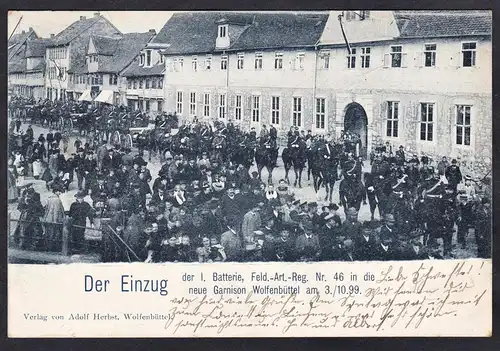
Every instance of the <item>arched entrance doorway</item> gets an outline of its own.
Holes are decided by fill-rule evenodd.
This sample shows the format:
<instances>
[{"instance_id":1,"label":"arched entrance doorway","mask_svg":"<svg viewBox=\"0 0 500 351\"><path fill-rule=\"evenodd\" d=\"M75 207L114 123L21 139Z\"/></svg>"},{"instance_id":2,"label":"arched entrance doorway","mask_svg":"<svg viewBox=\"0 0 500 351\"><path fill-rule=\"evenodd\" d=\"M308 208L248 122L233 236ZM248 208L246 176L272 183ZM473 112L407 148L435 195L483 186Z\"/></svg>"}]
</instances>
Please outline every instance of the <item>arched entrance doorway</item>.
<instances>
[{"instance_id":1,"label":"arched entrance doorway","mask_svg":"<svg viewBox=\"0 0 500 351\"><path fill-rule=\"evenodd\" d=\"M365 111L363 107L359 104L355 102L351 102L345 109L344 126L344 131L353 134L358 135L360 140L360 154L363 158L367 158L368 133L367 126L367 116Z\"/></svg>"}]
</instances>

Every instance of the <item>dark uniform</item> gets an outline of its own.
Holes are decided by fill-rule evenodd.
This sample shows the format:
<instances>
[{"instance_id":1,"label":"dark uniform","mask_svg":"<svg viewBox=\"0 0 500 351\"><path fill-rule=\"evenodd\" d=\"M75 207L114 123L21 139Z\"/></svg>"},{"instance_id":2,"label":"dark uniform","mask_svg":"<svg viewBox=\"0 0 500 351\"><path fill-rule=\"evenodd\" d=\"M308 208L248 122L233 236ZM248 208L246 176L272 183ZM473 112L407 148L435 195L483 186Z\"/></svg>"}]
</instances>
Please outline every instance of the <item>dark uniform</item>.
<instances>
[{"instance_id":1,"label":"dark uniform","mask_svg":"<svg viewBox=\"0 0 500 351\"><path fill-rule=\"evenodd\" d=\"M73 226L71 230L72 236L72 243L75 251L80 252L83 250L83 245L85 240L84 236L85 230L84 228L74 227L76 225L81 227L85 227L87 217L92 223L94 215L94 212L92 208L88 203L84 201L80 202L76 202L72 203L70 207L69 216L72 220L72 224ZM77 198L83 198L83 193L77 194Z\"/></svg>"}]
</instances>

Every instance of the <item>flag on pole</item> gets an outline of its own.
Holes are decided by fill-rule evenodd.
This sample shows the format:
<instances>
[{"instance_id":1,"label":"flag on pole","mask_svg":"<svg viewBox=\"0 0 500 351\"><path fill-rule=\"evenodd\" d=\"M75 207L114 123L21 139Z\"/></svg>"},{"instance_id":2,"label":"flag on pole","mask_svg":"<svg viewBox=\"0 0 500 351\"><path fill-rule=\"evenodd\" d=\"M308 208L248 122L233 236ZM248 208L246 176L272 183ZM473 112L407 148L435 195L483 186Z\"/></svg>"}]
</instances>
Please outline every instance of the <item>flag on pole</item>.
<instances>
[{"instance_id":1,"label":"flag on pole","mask_svg":"<svg viewBox=\"0 0 500 351\"><path fill-rule=\"evenodd\" d=\"M338 17L342 33L344 39L346 44L349 55L351 54L351 48L346 35L343 25L342 20L342 16L344 15L339 15Z\"/></svg>"}]
</instances>

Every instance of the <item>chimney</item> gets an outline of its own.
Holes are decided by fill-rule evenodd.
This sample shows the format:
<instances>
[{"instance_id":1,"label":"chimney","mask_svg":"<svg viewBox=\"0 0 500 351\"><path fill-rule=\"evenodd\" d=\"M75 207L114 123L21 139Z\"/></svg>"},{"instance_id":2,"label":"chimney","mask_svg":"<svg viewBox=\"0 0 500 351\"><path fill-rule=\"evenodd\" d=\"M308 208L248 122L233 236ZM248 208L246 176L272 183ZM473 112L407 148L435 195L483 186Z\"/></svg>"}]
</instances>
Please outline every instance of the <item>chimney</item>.
<instances>
[{"instance_id":1,"label":"chimney","mask_svg":"<svg viewBox=\"0 0 500 351\"><path fill-rule=\"evenodd\" d=\"M101 13L97 12L95 14L94 12L94 17L97 17L101 15L99 14Z\"/></svg>"},{"instance_id":2,"label":"chimney","mask_svg":"<svg viewBox=\"0 0 500 351\"><path fill-rule=\"evenodd\" d=\"M50 36L50 38L54 38L55 36L55 34L51 33Z\"/></svg>"},{"instance_id":3,"label":"chimney","mask_svg":"<svg viewBox=\"0 0 500 351\"><path fill-rule=\"evenodd\" d=\"M87 18L84 16L80 16L80 20L84 20Z\"/></svg>"},{"instance_id":4,"label":"chimney","mask_svg":"<svg viewBox=\"0 0 500 351\"><path fill-rule=\"evenodd\" d=\"M156 30L154 29L149 29L149 33L154 34L152 35L156 35Z\"/></svg>"},{"instance_id":5,"label":"chimney","mask_svg":"<svg viewBox=\"0 0 500 351\"><path fill-rule=\"evenodd\" d=\"M22 34L26 34L26 31L24 30L22 30Z\"/></svg>"},{"instance_id":6,"label":"chimney","mask_svg":"<svg viewBox=\"0 0 500 351\"><path fill-rule=\"evenodd\" d=\"M29 31L33 31L33 27L29 27Z\"/></svg>"}]
</instances>

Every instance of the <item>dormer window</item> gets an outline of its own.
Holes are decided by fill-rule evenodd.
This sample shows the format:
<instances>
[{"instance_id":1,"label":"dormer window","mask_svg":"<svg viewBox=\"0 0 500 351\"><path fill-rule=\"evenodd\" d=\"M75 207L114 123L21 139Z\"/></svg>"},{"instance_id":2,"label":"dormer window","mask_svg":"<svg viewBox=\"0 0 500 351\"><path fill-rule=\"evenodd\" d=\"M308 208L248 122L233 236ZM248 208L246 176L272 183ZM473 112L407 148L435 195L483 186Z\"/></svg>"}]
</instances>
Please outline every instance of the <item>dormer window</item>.
<instances>
[{"instance_id":1,"label":"dormer window","mask_svg":"<svg viewBox=\"0 0 500 351\"><path fill-rule=\"evenodd\" d=\"M225 24L223 25L219 25L218 28L218 34L216 40L216 48L222 49L224 48L228 48L230 45L230 41L228 33L228 26L229 25Z\"/></svg>"},{"instance_id":2,"label":"dormer window","mask_svg":"<svg viewBox=\"0 0 500 351\"><path fill-rule=\"evenodd\" d=\"M164 57L162 53L160 51L160 64L164 64Z\"/></svg>"},{"instance_id":3,"label":"dormer window","mask_svg":"<svg viewBox=\"0 0 500 351\"><path fill-rule=\"evenodd\" d=\"M146 67L150 67L151 65L151 50L146 50L145 57L145 65Z\"/></svg>"},{"instance_id":4,"label":"dormer window","mask_svg":"<svg viewBox=\"0 0 500 351\"><path fill-rule=\"evenodd\" d=\"M223 38L227 37L228 33L228 25L219 25L218 30L218 36L219 38Z\"/></svg>"},{"instance_id":5,"label":"dormer window","mask_svg":"<svg viewBox=\"0 0 500 351\"><path fill-rule=\"evenodd\" d=\"M143 55L142 53L139 57L139 64L140 66L144 65L145 57L144 53Z\"/></svg>"},{"instance_id":6,"label":"dormer window","mask_svg":"<svg viewBox=\"0 0 500 351\"><path fill-rule=\"evenodd\" d=\"M350 21L363 20L368 19L370 16L370 11L345 11L345 13L344 13L346 21Z\"/></svg>"}]
</instances>

